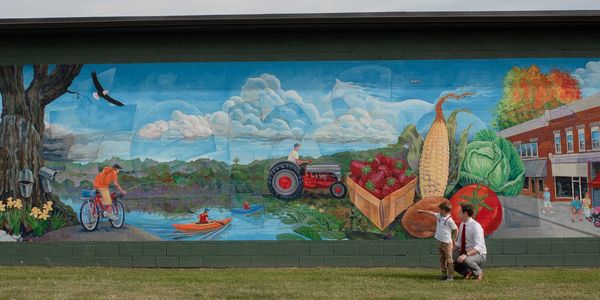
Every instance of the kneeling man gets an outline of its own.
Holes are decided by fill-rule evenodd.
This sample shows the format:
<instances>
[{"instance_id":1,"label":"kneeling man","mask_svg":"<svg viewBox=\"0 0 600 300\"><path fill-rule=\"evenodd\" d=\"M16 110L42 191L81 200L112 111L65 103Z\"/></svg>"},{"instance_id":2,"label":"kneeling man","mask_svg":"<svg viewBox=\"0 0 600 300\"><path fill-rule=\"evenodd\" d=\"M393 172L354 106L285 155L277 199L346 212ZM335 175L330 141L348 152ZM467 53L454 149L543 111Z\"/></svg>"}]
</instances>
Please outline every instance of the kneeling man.
<instances>
[{"instance_id":1,"label":"kneeling man","mask_svg":"<svg viewBox=\"0 0 600 300\"><path fill-rule=\"evenodd\" d=\"M474 213L474 207L469 204L461 204L460 218L462 223L460 225L458 231L458 235L455 243L453 256L455 264L455 271L463 275L467 279L474 277L478 280L482 280L483 274L481 267L485 262L487 253L485 244L484 231L481 225L472 218Z\"/></svg>"}]
</instances>

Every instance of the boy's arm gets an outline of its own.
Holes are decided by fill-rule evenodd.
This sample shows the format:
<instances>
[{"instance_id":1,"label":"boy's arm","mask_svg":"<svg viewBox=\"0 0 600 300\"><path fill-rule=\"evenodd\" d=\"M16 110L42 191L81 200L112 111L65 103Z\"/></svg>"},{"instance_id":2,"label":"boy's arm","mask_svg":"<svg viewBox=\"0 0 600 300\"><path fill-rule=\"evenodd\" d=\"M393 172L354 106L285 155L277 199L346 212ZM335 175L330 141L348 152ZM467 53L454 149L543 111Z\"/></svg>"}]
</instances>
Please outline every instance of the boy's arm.
<instances>
[{"instance_id":1,"label":"boy's arm","mask_svg":"<svg viewBox=\"0 0 600 300\"><path fill-rule=\"evenodd\" d=\"M123 190L119 183L117 179L116 178L113 182L113 183L118 190L119 190L121 194L126 195L126 191Z\"/></svg>"},{"instance_id":2,"label":"boy's arm","mask_svg":"<svg viewBox=\"0 0 600 300\"><path fill-rule=\"evenodd\" d=\"M423 213L433 216L435 216L435 213L431 211L425 210L418 210L417 209L418 213Z\"/></svg>"}]
</instances>

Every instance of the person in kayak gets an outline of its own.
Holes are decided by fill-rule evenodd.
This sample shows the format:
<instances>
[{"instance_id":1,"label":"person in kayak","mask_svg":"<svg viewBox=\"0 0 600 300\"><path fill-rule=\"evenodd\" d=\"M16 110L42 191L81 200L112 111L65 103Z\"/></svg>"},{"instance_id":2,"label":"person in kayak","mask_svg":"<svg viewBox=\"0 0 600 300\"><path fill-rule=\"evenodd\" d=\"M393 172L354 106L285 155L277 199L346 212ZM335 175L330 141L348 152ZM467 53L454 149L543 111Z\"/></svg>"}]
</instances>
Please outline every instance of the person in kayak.
<instances>
[{"instance_id":1,"label":"person in kayak","mask_svg":"<svg viewBox=\"0 0 600 300\"><path fill-rule=\"evenodd\" d=\"M198 220L197 224L207 224L213 222L215 222L209 219L209 215L208 213L209 209L207 208L205 208L204 212L199 215L199 222Z\"/></svg>"},{"instance_id":2,"label":"person in kayak","mask_svg":"<svg viewBox=\"0 0 600 300\"><path fill-rule=\"evenodd\" d=\"M248 201L244 201L243 208L244 210L248 210L250 209L250 205Z\"/></svg>"},{"instance_id":3,"label":"person in kayak","mask_svg":"<svg viewBox=\"0 0 600 300\"><path fill-rule=\"evenodd\" d=\"M115 164L111 167L105 167L95 178L93 185L94 189L101 195L101 201L105 211L106 217L112 220L116 220L112 213L112 199L110 195L109 187L111 183L118 189L121 194L126 195L126 191L123 190L118 181L118 174L122 168L117 164Z\"/></svg>"}]
</instances>

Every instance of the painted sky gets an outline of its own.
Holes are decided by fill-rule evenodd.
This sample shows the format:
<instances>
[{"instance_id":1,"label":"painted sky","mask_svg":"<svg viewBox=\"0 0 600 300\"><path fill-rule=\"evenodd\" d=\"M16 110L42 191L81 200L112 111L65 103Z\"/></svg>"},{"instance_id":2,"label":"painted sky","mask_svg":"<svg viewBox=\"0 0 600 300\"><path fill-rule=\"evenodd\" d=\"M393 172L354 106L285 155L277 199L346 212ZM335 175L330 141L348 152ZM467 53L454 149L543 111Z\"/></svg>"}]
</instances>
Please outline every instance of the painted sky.
<instances>
[{"instance_id":1,"label":"painted sky","mask_svg":"<svg viewBox=\"0 0 600 300\"><path fill-rule=\"evenodd\" d=\"M243 162L288 154L293 143L300 140L303 144L302 155L318 156L346 150L357 150L378 147L394 142L400 132L409 124L414 124L425 134L434 116L433 104L440 95L449 91L472 91L477 95L463 101L449 101L444 107L446 113L458 108L469 108L473 114L459 114L459 130L473 123L472 133L489 125L502 91L502 82L506 72L515 66L526 67L536 63L545 73L555 68L570 72L579 79L585 97L600 91L600 63L595 59L496 59L490 60L344 61L227 63L194 63L86 65L70 88L82 95L66 94L46 108L46 118L51 136L57 138L70 134L75 135L75 144L69 154L69 159L85 161L106 159L115 156L123 158L150 158L160 160L188 160L205 156L230 163L236 156ZM101 82L113 98L125 103L125 107L116 107L92 98L93 88L90 75L91 71L97 71ZM26 80L32 77L30 68L25 71Z\"/></svg>"}]
</instances>

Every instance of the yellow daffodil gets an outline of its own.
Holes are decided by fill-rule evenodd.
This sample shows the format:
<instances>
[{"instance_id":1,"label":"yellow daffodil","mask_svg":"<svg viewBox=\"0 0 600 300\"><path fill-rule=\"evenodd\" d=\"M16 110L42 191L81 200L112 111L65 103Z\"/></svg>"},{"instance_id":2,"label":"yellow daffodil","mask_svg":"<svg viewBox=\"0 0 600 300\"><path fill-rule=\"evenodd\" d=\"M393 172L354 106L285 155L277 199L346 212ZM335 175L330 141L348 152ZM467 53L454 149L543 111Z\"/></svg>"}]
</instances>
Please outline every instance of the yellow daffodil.
<instances>
[{"instance_id":1,"label":"yellow daffodil","mask_svg":"<svg viewBox=\"0 0 600 300\"><path fill-rule=\"evenodd\" d=\"M17 199L15 202L14 207L18 209L21 209L23 207L22 202L20 199Z\"/></svg>"},{"instance_id":2,"label":"yellow daffodil","mask_svg":"<svg viewBox=\"0 0 600 300\"><path fill-rule=\"evenodd\" d=\"M47 220L49 217L48 211L43 211L42 214L39 215L38 219Z\"/></svg>"},{"instance_id":3,"label":"yellow daffodil","mask_svg":"<svg viewBox=\"0 0 600 300\"><path fill-rule=\"evenodd\" d=\"M12 197L11 197L7 199L7 204L8 208L12 208L14 205L14 200L13 202Z\"/></svg>"},{"instance_id":4,"label":"yellow daffodil","mask_svg":"<svg viewBox=\"0 0 600 300\"><path fill-rule=\"evenodd\" d=\"M33 207L31 210L30 215L34 217L34 218L38 218L38 217L41 213L40 209L36 207Z\"/></svg>"},{"instance_id":5,"label":"yellow daffodil","mask_svg":"<svg viewBox=\"0 0 600 300\"><path fill-rule=\"evenodd\" d=\"M43 205L43 209L50 211L52 211L53 210L52 206L52 202L50 201L47 202L47 203Z\"/></svg>"},{"instance_id":6,"label":"yellow daffodil","mask_svg":"<svg viewBox=\"0 0 600 300\"><path fill-rule=\"evenodd\" d=\"M5 203L4 205L1 201L0 204L0 212L4 212L6 210L5 206L6 208Z\"/></svg>"}]
</instances>

